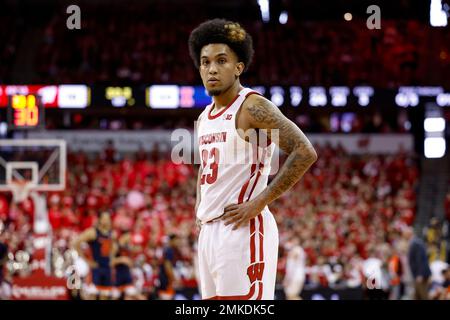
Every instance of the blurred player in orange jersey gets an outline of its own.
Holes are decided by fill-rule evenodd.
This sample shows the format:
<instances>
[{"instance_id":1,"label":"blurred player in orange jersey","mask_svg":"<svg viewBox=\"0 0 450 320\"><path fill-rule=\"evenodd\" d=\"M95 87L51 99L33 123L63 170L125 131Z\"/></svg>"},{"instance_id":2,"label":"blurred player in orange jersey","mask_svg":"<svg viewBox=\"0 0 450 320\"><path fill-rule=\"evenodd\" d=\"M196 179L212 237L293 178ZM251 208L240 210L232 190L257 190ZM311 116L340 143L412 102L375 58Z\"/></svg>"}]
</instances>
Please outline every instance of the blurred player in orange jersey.
<instances>
[{"instance_id":1,"label":"blurred player in orange jersey","mask_svg":"<svg viewBox=\"0 0 450 320\"><path fill-rule=\"evenodd\" d=\"M90 228L84 231L75 241L74 246L79 255L87 262L91 269L92 281L99 293L99 298L102 299L112 298L112 274L111 270L113 250L113 238L111 224L111 218L109 212L101 212L96 227ZM82 246L83 243L87 243L91 250L91 259L86 256L83 251Z\"/></svg>"},{"instance_id":2,"label":"blurred player in orange jersey","mask_svg":"<svg viewBox=\"0 0 450 320\"><path fill-rule=\"evenodd\" d=\"M402 295L402 286L401 279L403 275L403 267L400 255L398 251L393 247L393 252L388 262L388 268L390 279L390 284L391 290L389 300L399 300Z\"/></svg>"},{"instance_id":3,"label":"blurred player in orange jersey","mask_svg":"<svg viewBox=\"0 0 450 320\"><path fill-rule=\"evenodd\" d=\"M115 277L114 284L117 289L118 289L122 296L126 300L142 300L146 298L138 293L133 281L132 273L133 261L131 257L131 235L129 231L126 231L119 237L118 241L114 243L112 266L114 267L114 279Z\"/></svg>"},{"instance_id":4,"label":"blurred player in orange jersey","mask_svg":"<svg viewBox=\"0 0 450 320\"><path fill-rule=\"evenodd\" d=\"M157 289L158 297L162 300L169 300L173 298L175 294L174 285L176 280L174 270L178 244L178 237L172 233L169 237L168 244L164 247L161 261L159 265L159 272L158 276L159 284Z\"/></svg>"}]
</instances>

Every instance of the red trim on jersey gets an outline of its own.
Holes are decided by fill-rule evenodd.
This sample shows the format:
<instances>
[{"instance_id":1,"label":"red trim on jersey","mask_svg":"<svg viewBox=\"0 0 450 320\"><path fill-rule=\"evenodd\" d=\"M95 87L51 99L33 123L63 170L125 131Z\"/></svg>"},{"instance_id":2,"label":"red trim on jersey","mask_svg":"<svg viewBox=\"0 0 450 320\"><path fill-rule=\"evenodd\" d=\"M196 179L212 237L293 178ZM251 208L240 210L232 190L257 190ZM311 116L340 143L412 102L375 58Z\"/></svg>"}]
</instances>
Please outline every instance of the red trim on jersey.
<instances>
[{"instance_id":1,"label":"red trim on jersey","mask_svg":"<svg viewBox=\"0 0 450 320\"><path fill-rule=\"evenodd\" d=\"M211 115L211 111L212 111L215 105L214 103L212 107L211 107L208 113L208 119L211 120L215 119L220 116L236 101L240 94L238 93L234 99L221 111L217 114L213 115ZM256 94L261 95L261 94L255 91L250 91L252 92L247 93L245 97L246 98L252 94Z\"/></svg>"},{"instance_id":2,"label":"red trim on jersey","mask_svg":"<svg viewBox=\"0 0 450 320\"><path fill-rule=\"evenodd\" d=\"M256 260L255 255L256 255L255 248L255 218L254 218L250 220L250 246L251 260L250 264L253 264L255 261Z\"/></svg>"},{"instance_id":3,"label":"red trim on jersey","mask_svg":"<svg viewBox=\"0 0 450 320\"><path fill-rule=\"evenodd\" d=\"M254 295L255 291L255 287L256 283L253 283L250 289L248 294L246 295L227 296L216 296L209 298L203 300L248 300Z\"/></svg>"},{"instance_id":4,"label":"red trim on jersey","mask_svg":"<svg viewBox=\"0 0 450 320\"><path fill-rule=\"evenodd\" d=\"M212 105L208 113L208 119L211 120L215 119L220 116L227 110L231 107L232 104L236 101L239 96L239 93L225 108L218 113L214 115L211 115L211 111L212 111L215 105L215 104Z\"/></svg>"},{"instance_id":5,"label":"red trim on jersey","mask_svg":"<svg viewBox=\"0 0 450 320\"><path fill-rule=\"evenodd\" d=\"M259 283L259 293L256 299L257 300L261 300L263 292L263 283L261 280Z\"/></svg>"},{"instance_id":6,"label":"red trim on jersey","mask_svg":"<svg viewBox=\"0 0 450 320\"><path fill-rule=\"evenodd\" d=\"M245 97L246 98L251 95L254 94L260 95L260 96L262 95L258 92L256 91L252 91L248 93L247 93Z\"/></svg>"},{"instance_id":7,"label":"red trim on jersey","mask_svg":"<svg viewBox=\"0 0 450 320\"><path fill-rule=\"evenodd\" d=\"M263 217L261 213L259 216L258 214L259 226L259 232L260 256L260 261L264 261L263 241L264 230L263 223Z\"/></svg>"},{"instance_id":8,"label":"red trim on jersey","mask_svg":"<svg viewBox=\"0 0 450 320\"><path fill-rule=\"evenodd\" d=\"M238 200L238 204L244 203L243 202L245 194L246 191L250 182L254 175L256 168L256 164L253 164L251 168L251 173L250 177L246 182L241 189Z\"/></svg>"},{"instance_id":9,"label":"red trim on jersey","mask_svg":"<svg viewBox=\"0 0 450 320\"><path fill-rule=\"evenodd\" d=\"M261 176L261 174L259 170L256 177L256 178L251 190L249 195L247 199L248 202L250 198L252 193L253 193L254 189L256 186L260 176Z\"/></svg>"},{"instance_id":10,"label":"red trim on jersey","mask_svg":"<svg viewBox=\"0 0 450 320\"><path fill-rule=\"evenodd\" d=\"M264 260L264 248L263 246L264 234L263 217L261 213L260 215L256 216L258 217L259 225L259 262L263 262ZM257 297L256 300L261 300L263 292L263 282L261 277L261 281L259 283L259 292ZM264 268L262 274L263 277L264 272Z\"/></svg>"},{"instance_id":11,"label":"red trim on jersey","mask_svg":"<svg viewBox=\"0 0 450 320\"><path fill-rule=\"evenodd\" d=\"M264 231L263 222L263 218L262 213L257 216L259 223L259 263L264 261L263 241ZM255 253L255 217L250 222L250 231L251 237L253 241L250 242L251 250L251 264L256 262ZM265 152L264 150L260 161L258 164L258 173L249 195L246 201L249 201L260 176L261 176L261 170L264 166L264 162ZM261 300L263 292L263 282L261 277L258 287L258 295L255 300ZM256 284L254 282L252 286ZM264 270L263 268L262 277ZM258 152L257 155L258 158Z\"/></svg>"},{"instance_id":12,"label":"red trim on jersey","mask_svg":"<svg viewBox=\"0 0 450 320\"><path fill-rule=\"evenodd\" d=\"M258 172L254 183L248 196L247 201L249 201L252 194L254 190L261 175L261 169L265 168L264 167L264 159L266 151L265 149L262 154L261 160L259 161L258 166ZM256 152L258 152L259 151L257 149ZM258 157L258 153L257 154L257 159Z\"/></svg>"}]
</instances>

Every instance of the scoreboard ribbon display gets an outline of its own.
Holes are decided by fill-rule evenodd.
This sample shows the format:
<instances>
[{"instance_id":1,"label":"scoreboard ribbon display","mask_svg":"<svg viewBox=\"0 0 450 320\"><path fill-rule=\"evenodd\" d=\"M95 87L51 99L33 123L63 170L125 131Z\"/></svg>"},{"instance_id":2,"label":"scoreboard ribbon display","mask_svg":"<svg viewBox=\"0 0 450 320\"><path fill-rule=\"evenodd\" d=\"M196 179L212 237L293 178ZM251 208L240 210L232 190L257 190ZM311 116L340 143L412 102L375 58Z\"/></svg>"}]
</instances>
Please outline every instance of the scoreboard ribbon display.
<instances>
[{"instance_id":1,"label":"scoreboard ribbon display","mask_svg":"<svg viewBox=\"0 0 450 320\"><path fill-rule=\"evenodd\" d=\"M82 109L88 107L90 103L90 87L83 85L0 85L0 109L8 107L9 101L9 97L16 95L40 95L42 104L46 109L47 108Z\"/></svg>"},{"instance_id":2,"label":"scoreboard ribbon display","mask_svg":"<svg viewBox=\"0 0 450 320\"><path fill-rule=\"evenodd\" d=\"M104 109L119 109L123 108L127 110L176 109L188 109L203 108L211 102L211 98L202 86L156 84L152 85L147 84L123 86L116 86L98 85L90 86L82 84L59 84L55 85L0 85L0 111L9 104L9 97L16 95L28 96L33 95L40 97L42 106L47 109L72 109L76 110L89 108ZM330 108L337 108L341 109L355 107L369 108L376 105L389 106L395 106L403 108L415 107L422 103L433 102L442 107L450 107L450 93L447 88L436 86L402 86L395 89L376 88L366 85L352 87L344 86L313 86L309 87L293 86L255 86L251 88L268 98L278 107L309 108L313 109ZM17 106L25 104L27 111L22 111L18 121L30 126L33 122L32 100L24 102L18 98Z\"/></svg>"}]
</instances>

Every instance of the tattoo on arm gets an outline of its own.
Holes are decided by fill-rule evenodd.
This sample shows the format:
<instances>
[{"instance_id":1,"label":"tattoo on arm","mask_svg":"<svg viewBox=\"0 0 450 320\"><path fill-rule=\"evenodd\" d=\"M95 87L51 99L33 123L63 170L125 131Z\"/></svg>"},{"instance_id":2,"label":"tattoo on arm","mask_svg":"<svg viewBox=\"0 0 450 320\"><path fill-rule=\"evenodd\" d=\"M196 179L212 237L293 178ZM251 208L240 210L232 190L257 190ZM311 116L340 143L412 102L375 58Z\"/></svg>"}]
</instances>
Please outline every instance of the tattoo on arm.
<instances>
[{"instance_id":1,"label":"tattoo on arm","mask_svg":"<svg viewBox=\"0 0 450 320\"><path fill-rule=\"evenodd\" d=\"M317 156L313 147L307 138L299 128L282 114L279 109L266 99L262 97L256 96L255 102L250 104L246 109L249 116L251 125L256 128L269 130L269 137L271 129L279 129L279 141L275 141L281 149L288 154L287 159L276 176L262 193L261 196L267 204L275 200L292 187L304 174L316 160Z\"/></svg>"}]
</instances>

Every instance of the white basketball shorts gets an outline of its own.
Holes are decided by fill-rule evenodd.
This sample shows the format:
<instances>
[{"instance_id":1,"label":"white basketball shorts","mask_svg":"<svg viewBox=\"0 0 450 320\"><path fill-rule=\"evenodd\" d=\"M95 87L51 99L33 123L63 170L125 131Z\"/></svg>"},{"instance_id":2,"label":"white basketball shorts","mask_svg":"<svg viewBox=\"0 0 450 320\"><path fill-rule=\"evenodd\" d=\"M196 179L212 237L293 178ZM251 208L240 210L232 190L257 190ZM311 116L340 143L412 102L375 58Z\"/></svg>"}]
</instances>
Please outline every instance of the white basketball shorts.
<instances>
[{"instance_id":1,"label":"white basketball shorts","mask_svg":"<svg viewBox=\"0 0 450 320\"><path fill-rule=\"evenodd\" d=\"M274 300L279 241L277 224L270 211L266 209L262 214L251 220L248 226L233 230L232 224L226 226L221 219L210 223L203 224L199 235L198 248L200 287L202 299L233 300Z\"/></svg>"}]
</instances>

